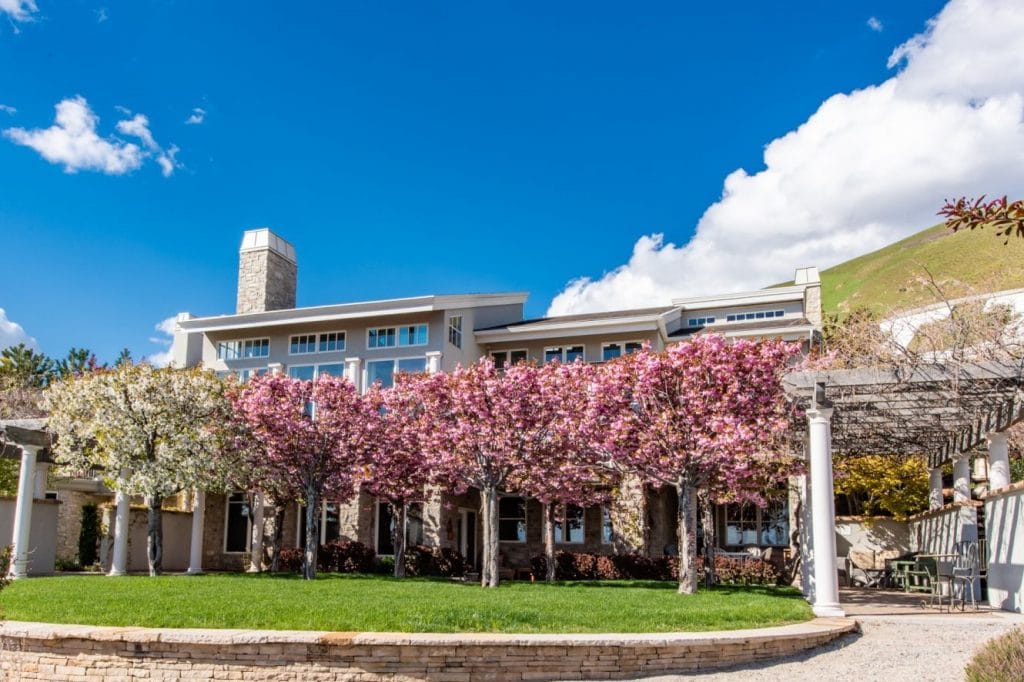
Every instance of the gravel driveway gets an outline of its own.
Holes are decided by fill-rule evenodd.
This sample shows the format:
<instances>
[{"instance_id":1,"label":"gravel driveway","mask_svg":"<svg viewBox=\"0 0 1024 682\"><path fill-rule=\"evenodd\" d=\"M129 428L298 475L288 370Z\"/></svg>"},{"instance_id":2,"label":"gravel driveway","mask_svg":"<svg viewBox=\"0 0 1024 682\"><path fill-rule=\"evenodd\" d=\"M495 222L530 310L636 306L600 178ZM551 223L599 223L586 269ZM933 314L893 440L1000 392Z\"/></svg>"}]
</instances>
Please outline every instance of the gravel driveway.
<instances>
[{"instance_id":1,"label":"gravel driveway","mask_svg":"<svg viewBox=\"0 0 1024 682\"><path fill-rule=\"evenodd\" d=\"M1016 626L1024 625L1024 616L1006 612L903 615L855 615L861 626L862 633L846 636L816 650L776 661L737 667L693 676L701 680L772 680L825 682L831 680L886 681L902 679L920 681L963 679L962 671L975 650L986 641ZM663 681L684 679L678 676L664 676L645 679Z\"/></svg>"}]
</instances>

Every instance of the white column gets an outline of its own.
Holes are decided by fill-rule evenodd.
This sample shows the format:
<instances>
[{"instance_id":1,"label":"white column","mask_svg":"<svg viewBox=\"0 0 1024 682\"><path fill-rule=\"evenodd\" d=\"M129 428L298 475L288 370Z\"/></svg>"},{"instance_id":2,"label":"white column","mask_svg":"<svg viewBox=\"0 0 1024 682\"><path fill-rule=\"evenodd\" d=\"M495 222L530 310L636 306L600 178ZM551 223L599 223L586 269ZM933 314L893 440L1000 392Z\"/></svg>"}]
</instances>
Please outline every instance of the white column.
<instances>
[{"instance_id":1,"label":"white column","mask_svg":"<svg viewBox=\"0 0 1024 682\"><path fill-rule=\"evenodd\" d=\"M426 353L427 363L426 371L430 374L434 374L441 371L441 365L442 353L439 351L434 351Z\"/></svg>"},{"instance_id":2,"label":"white column","mask_svg":"<svg viewBox=\"0 0 1024 682\"><path fill-rule=\"evenodd\" d=\"M37 462L35 466L34 489L34 497L37 499L45 499L46 495L47 481L47 476L49 464L45 462Z\"/></svg>"},{"instance_id":3,"label":"white column","mask_svg":"<svg viewBox=\"0 0 1024 682\"><path fill-rule=\"evenodd\" d=\"M944 503L943 488L943 477L942 466L930 469L929 475L929 509L933 510L942 508Z\"/></svg>"},{"instance_id":4,"label":"white column","mask_svg":"<svg viewBox=\"0 0 1024 682\"><path fill-rule=\"evenodd\" d=\"M1008 451L1008 439L1006 434L1002 432L992 432L988 434L989 490L1007 487L1010 483Z\"/></svg>"},{"instance_id":5,"label":"white column","mask_svg":"<svg viewBox=\"0 0 1024 682\"><path fill-rule=\"evenodd\" d=\"M130 508L130 496L122 490L116 490L116 514L114 528L114 542L112 554L111 568L108 574L110 576L122 576L127 574L128 543ZM119 485L124 485L122 480Z\"/></svg>"},{"instance_id":6,"label":"white column","mask_svg":"<svg viewBox=\"0 0 1024 682\"><path fill-rule=\"evenodd\" d=\"M812 611L819 617L842 617L846 614L839 605L838 577L836 559L834 493L831 454L830 418L832 413L832 408L812 408L807 411L809 425L812 529L814 548L814 580L815 598Z\"/></svg>"},{"instance_id":7,"label":"white column","mask_svg":"<svg viewBox=\"0 0 1024 682\"><path fill-rule=\"evenodd\" d=\"M954 460L953 474L954 486L954 502L965 502L971 500L970 479L970 459L968 455L958 455Z\"/></svg>"},{"instance_id":8,"label":"white column","mask_svg":"<svg viewBox=\"0 0 1024 682\"><path fill-rule=\"evenodd\" d=\"M13 559L9 575L13 578L21 578L27 576L32 508L33 504L34 483L38 448L31 446L21 446L22 454L14 521L13 534Z\"/></svg>"},{"instance_id":9,"label":"white column","mask_svg":"<svg viewBox=\"0 0 1024 682\"><path fill-rule=\"evenodd\" d=\"M359 379L360 373L360 360L357 356L353 358L345 358L345 378L348 379L359 391L360 385Z\"/></svg>"},{"instance_id":10,"label":"white column","mask_svg":"<svg viewBox=\"0 0 1024 682\"><path fill-rule=\"evenodd\" d=\"M264 502L262 493L256 492L253 497L253 508L251 511L251 557L248 572L261 572L263 568L263 543L264 521Z\"/></svg>"},{"instance_id":11,"label":"white column","mask_svg":"<svg viewBox=\"0 0 1024 682\"><path fill-rule=\"evenodd\" d=\"M205 491L198 489L193 494L193 509L190 546L190 563L187 573L193 575L202 573L202 560L204 536L205 506Z\"/></svg>"}]
</instances>

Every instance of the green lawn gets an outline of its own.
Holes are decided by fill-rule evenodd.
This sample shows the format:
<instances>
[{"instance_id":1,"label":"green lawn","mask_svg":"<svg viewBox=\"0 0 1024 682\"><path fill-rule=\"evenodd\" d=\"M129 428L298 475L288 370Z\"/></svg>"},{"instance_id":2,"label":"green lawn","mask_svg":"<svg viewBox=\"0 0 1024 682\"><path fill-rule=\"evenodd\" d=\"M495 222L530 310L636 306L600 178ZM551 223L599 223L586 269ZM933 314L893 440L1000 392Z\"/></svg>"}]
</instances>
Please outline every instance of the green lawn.
<instances>
[{"instance_id":1,"label":"green lawn","mask_svg":"<svg viewBox=\"0 0 1024 682\"><path fill-rule=\"evenodd\" d=\"M130 626L433 632L562 632L566 633L703 631L768 626L804 621L813 615L797 591L790 588L723 587L689 596L676 595L675 584L639 581L536 584L521 582L504 584L495 591L442 579L397 579L377 576L325 575L309 583L292 576L231 574L182 576L108 578L99 575L34 578L14 582L0 593L0 616L13 620Z\"/></svg>"}]
</instances>

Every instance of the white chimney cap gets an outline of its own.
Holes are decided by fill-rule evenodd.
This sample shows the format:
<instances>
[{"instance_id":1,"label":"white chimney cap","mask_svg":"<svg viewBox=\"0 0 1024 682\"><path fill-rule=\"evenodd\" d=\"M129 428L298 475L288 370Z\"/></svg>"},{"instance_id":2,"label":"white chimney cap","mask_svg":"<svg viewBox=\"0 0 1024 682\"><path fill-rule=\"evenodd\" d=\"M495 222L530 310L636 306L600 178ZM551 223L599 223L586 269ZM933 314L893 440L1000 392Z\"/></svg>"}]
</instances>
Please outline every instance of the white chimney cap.
<instances>
[{"instance_id":1,"label":"white chimney cap","mask_svg":"<svg viewBox=\"0 0 1024 682\"><path fill-rule=\"evenodd\" d=\"M795 273L794 282L795 285L803 285L820 283L820 275L817 267L811 266L810 267L798 268Z\"/></svg>"},{"instance_id":2,"label":"white chimney cap","mask_svg":"<svg viewBox=\"0 0 1024 682\"><path fill-rule=\"evenodd\" d=\"M293 263L297 263L295 252L293 245L266 227L245 231L243 237L239 253L261 250L272 250Z\"/></svg>"}]
</instances>

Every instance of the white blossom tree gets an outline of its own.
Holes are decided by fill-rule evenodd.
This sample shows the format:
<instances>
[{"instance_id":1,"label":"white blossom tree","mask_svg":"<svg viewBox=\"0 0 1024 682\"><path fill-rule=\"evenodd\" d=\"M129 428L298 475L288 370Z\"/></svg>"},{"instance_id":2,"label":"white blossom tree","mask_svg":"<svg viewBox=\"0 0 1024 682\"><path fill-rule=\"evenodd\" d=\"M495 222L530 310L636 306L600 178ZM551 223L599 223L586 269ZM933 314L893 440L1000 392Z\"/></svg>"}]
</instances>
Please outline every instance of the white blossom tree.
<instances>
[{"instance_id":1,"label":"white blossom tree","mask_svg":"<svg viewBox=\"0 0 1024 682\"><path fill-rule=\"evenodd\" d=\"M230 457L222 454L229 446L221 427L230 421L231 406L225 395L223 382L211 372L197 369L155 368L147 364L124 363L114 368L87 373L56 382L48 389L45 401L50 414L49 427L56 436L55 459L60 464L77 471L102 469L110 486L127 494L144 496L148 509L147 552L150 576L162 571L162 508L165 497L187 488L221 489L232 466Z\"/></svg>"}]
</instances>

